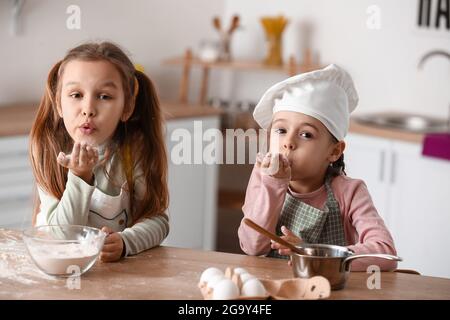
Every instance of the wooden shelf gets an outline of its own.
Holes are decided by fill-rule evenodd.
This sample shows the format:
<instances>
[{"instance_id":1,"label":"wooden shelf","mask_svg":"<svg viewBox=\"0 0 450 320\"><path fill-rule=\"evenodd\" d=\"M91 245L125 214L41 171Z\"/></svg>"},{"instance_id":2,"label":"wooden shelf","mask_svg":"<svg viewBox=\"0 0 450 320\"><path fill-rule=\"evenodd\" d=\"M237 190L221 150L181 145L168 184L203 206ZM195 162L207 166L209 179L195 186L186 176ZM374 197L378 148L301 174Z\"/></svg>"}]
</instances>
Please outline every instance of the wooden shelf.
<instances>
[{"instance_id":1,"label":"wooden shelf","mask_svg":"<svg viewBox=\"0 0 450 320\"><path fill-rule=\"evenodd\" d=\"M227 61L205 62L194 56L193 55L190 49L187 49L184 56L168 59L163 61L163 65L176 66L180 66L182 70L182 74L179 92L179 102L185 105L188 101L188 94L190 70L193 67L200 67L202 70L202 76L199 97L198 104L205 105L206 103L208 88L209 74L210 69L225 69L243 71L269 71L282 72L292 76L301 73L307 72L321 68L321 66L312 62L310 51L308 49L305 54L305 60L301 63L297 63L294 56L290 57L287 64L285 64L278 66L267 65L260 61L251 61L239 60Z\"/></svg>"},{"instance_id":2,"label":"wooden shelf","mask_svg":"<svg viewBox=\"0 0 450 320\"><path fill-rule=\"evenodd\" d=\"M321 68L321 65L295 65L293 69L292 64L286 64L279 66L273 66L264 64L262 61L248 60L235 60L228 62L223 61L211 62L205 62L195 57L188 59L184 57L176 57L162 61L164 65L182 66L184 65L195 66L205 68L226 69L246 71L246 70L253 71L255 70L266 71L282 72L289 73L300 73L307 72Z\"/></svg>"}]
</instances>

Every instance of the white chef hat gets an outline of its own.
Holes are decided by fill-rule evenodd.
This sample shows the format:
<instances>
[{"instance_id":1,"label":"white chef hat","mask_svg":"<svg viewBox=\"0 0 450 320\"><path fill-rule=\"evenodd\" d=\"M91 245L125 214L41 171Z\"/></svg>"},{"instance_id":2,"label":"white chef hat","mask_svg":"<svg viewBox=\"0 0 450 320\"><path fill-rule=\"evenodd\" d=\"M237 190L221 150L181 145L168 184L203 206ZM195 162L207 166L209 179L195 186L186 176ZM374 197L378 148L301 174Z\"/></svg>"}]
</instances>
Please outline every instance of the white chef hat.
<instances>
[{"instance_id":1,"label":"white chef hat","mask_svg":"<svg viewBox=\"0 0 450 320\"><path fill-rule=\"evenodd\" d=\"M356 108L358 101L358 95L351 77L347 72L335 64L332 64L323 69L297 75L276 84L266 91L261 99L255 108L253 115L257 123L263 128L267 129L270 125L273 114L279 111L290 111L299 112L313 117L322 122L335 138L342 140L347 133L349 125L349 115Z\"/></svg>"}]
</instances>

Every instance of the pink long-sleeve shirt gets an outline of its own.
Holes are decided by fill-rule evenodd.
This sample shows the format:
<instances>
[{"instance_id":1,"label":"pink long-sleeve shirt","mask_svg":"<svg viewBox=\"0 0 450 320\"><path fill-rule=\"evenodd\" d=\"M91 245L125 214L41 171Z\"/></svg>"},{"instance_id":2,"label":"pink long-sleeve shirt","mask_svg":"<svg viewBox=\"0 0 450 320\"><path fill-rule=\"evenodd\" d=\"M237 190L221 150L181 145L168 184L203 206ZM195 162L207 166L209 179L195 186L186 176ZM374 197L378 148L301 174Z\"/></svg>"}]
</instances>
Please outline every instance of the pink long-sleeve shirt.
<instances>
[{"instance_id":1,"label":"pink long-sleeve shirt","mask_svg":"<svg viewBox=\"0 0 450 320\"><path fill-rule=\"evenodd\" d=\"M346 241L349 246L356 254L371 253L383 253L396 255L393 239L376 209L366 186L362 180L354 179L344 176L337 176L332 180L331 185L335 198L339 205L343 223ZM325 185L313 192L305 194L298 194L289 189L289 179L280 179L265 175L255 166L247 188L245 202L243 208L244 216L251 219L258 224L274 233L282 210L285 198L287 192L309 205L322 210L326 202L327 196ZM270 253L270 240L241 222L238 233L242 250L249 255L264 255ZM352 271L366 271L369 265L378 265L382 271L392 270L397 267L397 262L378 258L361 258L353 261L351 265Z\"/></svg>"}]
</instances>

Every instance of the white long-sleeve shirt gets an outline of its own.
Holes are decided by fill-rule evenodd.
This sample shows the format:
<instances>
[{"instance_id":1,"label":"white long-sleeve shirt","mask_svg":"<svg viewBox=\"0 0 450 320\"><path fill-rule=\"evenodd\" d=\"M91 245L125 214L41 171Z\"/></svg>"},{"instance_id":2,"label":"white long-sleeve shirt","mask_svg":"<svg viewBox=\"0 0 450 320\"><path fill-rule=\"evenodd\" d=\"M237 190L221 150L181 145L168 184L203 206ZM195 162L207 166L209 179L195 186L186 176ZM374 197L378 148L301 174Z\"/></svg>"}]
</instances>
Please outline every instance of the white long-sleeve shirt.
<instances>
[{"instance_id":1,"label":"white long-sleeve shirt","mask_svg":"<svg viewBox=\"0 0 450 320\"><path fill-rule=\"evenodd\" d=\"M133 255L159 245L167 236L169 232L169 221L166 213L142 219L133 225L129 203L129 194L126 190L126 179L118 156L113 155L106 165L106 169L109 174L109 179L105 174L104 169L99 167L94 170L95 185L91 185L69 171L65 190L60 200L48 194L38 187L38 191L40 199L40 208L36 221L36 225L58 225L62 224L83 225L99 228L106 226L121 234L125 244L126 250L125 255ZM138 208L146 188L143 182L142 171L135 167L134 174L134 187L135 195L133 200L134 210Z\"/></svg>"}]
</instances>

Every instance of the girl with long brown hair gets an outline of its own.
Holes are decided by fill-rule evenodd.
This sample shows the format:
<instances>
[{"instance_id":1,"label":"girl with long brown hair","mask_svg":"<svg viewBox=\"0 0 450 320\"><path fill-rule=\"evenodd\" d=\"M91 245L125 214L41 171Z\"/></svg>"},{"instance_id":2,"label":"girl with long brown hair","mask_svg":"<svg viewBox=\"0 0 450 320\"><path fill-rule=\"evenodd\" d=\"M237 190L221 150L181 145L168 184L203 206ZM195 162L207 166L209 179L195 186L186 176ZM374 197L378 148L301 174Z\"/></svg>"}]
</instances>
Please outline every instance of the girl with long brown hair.
<instances>
[{"instance_id":1,"label":"girl with long brown hair","mask_svg":"<svg viewBox=\"0 0 450 320\"><path fill-rule=\"evenodd\" d=\"M163 121L156 91L150 79L142 72L136 70L127 55L116 45L109 42L83 44L71 49L64 58L53 66L49 73L45 93L40 104L31 132L30 157L39 195L40 205L34 218L36 225L64 224L85 225L101 228L108 234L100 258L104 261L115 261L124 256L135 254L158 245L167 237L169 230L168 215L167 159L163 131Z\"/></svg>"}]
</instances>

